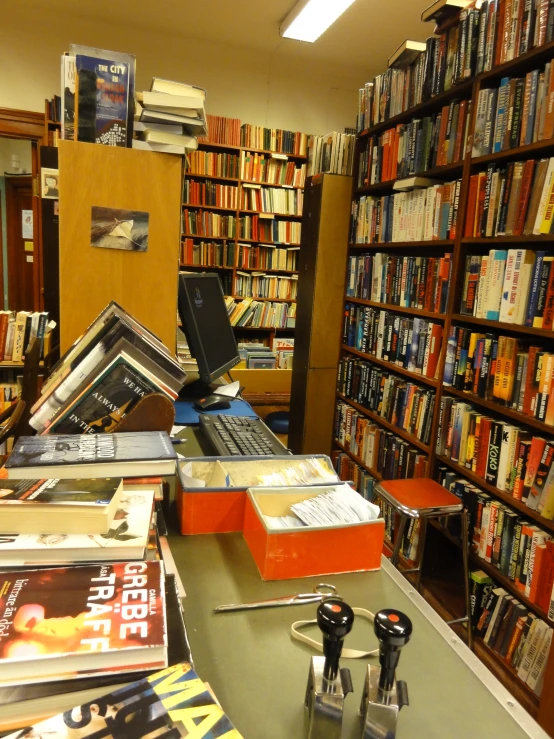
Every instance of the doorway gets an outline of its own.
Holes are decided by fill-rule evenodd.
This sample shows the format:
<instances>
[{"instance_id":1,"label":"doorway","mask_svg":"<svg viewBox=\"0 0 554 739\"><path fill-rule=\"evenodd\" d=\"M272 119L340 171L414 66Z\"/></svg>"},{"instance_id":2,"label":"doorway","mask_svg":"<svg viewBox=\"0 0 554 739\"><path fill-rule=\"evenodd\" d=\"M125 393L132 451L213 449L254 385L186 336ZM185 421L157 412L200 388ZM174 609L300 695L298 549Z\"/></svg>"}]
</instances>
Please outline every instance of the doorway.
<instances>
[{"instance_id":1,"label":"doorway","mask_svg":"<svg viewBox=\"0 0 554 739\"><path fill-rule=\"evenodd\" d=\"M3 307L13 311L34 310L34 276L33 263L34 253L33 222L32 177L28 175L5 175L6 209L6 242L7 270L7 304Z\"/></svg>"}]
</instances>

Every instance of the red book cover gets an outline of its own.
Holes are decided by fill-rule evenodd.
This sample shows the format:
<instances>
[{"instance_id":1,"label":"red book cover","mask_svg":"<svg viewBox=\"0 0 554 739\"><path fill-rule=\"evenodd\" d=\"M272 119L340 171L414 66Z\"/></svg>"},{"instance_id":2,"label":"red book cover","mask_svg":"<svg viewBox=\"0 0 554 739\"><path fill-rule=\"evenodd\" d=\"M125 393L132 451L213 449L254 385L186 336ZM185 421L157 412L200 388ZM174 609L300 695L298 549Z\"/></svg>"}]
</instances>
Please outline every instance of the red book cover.
<instances>
[{"instance_id":1,"label":"red book cover","mask_svg":"<svg viewBox=\"0 0 554 739\"><path fill-rule=\"evenodd\" d=\"M437 366L440 355L442 334L442 326L438 324L431 324L429 356L427 365L426 376L430 378L434 378L436 373Z\"/></svg>"},{"instance_id":2,"label":"red book cover","mask_svg":"<svg viewBox=\"0 0 554 739\"><path fill-rule=\"evenodd\" d=\"M554 319L554 269L550 269L549 278L546 294L542 326L543 329L552 330Z\"/></svg>"},{"instance_id":3,"label":"red book cover","mask_svg":"<svg viewBox=\"0 0 554 739\"><path fill-rule=\"evenodd\" d=\"M522 181L518 206L518 211L515 224L513 231L514 236L522 236L524 228L530 196L535 164L535 160L530 159L525 162L522 177Z\"/></svg>"},{"instance_id":4,"label":"red book cover","mask_svg":"<svg viewBox=\"0 0 554 739\"><path fill-rule=\"evenodd\" d=\"M536 602L540 582L543 578L547 567L547 548L546 544L537 544L535 552L535 557L529 595L529 600L534 603Z\"/></svg>"},{"instance_id":5,"label":"red book cover","mask_svg":"<svg viewBox=\"0 0 554 739\"><path fill-rule=\"evenodd\" d=\"M546 440L540 437L533 437L531 441L531 447L529 452L522 496L522 500L526 501L528 497L541 461L546 445Z\"/></svg>"},{"instance_id":6,"label":"red book cover","mask_svg":"<svg viewBox=\"0 0 554 739\"><path fill-rule=\"evenodd\" d=\"M456 134L456 140L453 155L453 162L459 162L462 158L465 128L468 105L468 100L463 100L460 104Z\"/></svg>"},{"instance_id":7,"label":"red book cover","mask_svg":"<svg viewBox=\"0 0 554 739\"><path fill-rule=\"evenodd\" d=\"M487 177L486 172L483 172L478 175L478 181L477 204L473 229L474 235L478 237L481 235L480 230L480 225L483 221L483 216L486 193L486 183Z\"/></svg>"},{"instance_id":8,"label":"red book cover","mask_svg":"<svg viewBox=\"0 0 554 739\"><path fill-rule=\"evenodd\" d=\"M535 604L544 611L548 613L554 580L554 540L547 540L545 544L546 548L546 553L542 555L544 561L541 570L541 576L537 586L536 597Z\"/></svg>"},{"instance_id":9,"label":"red book cover","mask_svg":"<svg viewBox=\"0 0 554 739\"><path fill-rule=\"evenodd\" d=\"M7 335L8 325L8 320L9 316L7 311L0 314L0 357L4 357L5 344Z\"/></svg>"},{"instance_id":10,"label":"red book cover","mask_svg":"<svg viewBox=\"0 0 554 739\"><path fill-rule=\"evenodd\" d=\"M475 474L479 477L484 479L485 477L488 455L488 449L492 419L485 417L481 419L480 430L480 437L479 448L476 466Z\"/></svg>"},{"instance_id":11,"label":"red book cover","mask_svg":"<svg viewBox=\"0 0 554 739\"><path fill-rule=\"evenodd\" d=\"M432 305L434 297L433 290L433 286L434 274L437 264L437 258L429 258L428 265L425 289L424 311L425 310L429 311L432 310Z\"/></svg>"},{"instance_id":12,"label":"red book cover","mask_svg":"<svg viewBox=\"0 0 554 739\"><path fill-rule=\"evenodd\" d=\"M542 351L542 347L530 346L528 354L528 363L522 411L524 415L533 416L532 405L536 392L534 385L534 379L535 375L537 354Z\"/></svg>"},{"instance_id":13,"label":"red book cover","mask_svg":"<svg viewBox=\"0 0 554 739\"><path fill-rule=\"evenodd\" d=\"M464 233L464 238L470 238L474 236L474 227L475 215L477 208L478 189L479 179L479 175L475 174L470 177L470 183L469 188L467 209Z\"/></svg>"},{"instance_id":14,"label":"red book cover","mask_svg":"<svg viewBox=\"0 0 554 739\"><path fill-rule=\"evenodd\" d=\"M506 6L506 0L498 0L498 6L496 24L495 54L494 57L494 66L501 64L501 59L503 43L504 22Z\"/></svg>"},{"instance_id":15,"label":"red book cover","mask_svg":"<svg viewBox=\"0 0 554 739\"><path fill-rule=\"evenodd\" d=\"M167 663L167 637L163 572L160 561L136 562L28 570L0 574L0 685L11 685L112 672L125 672L164 667Z\"/></svg>"},{"instance_id":16,"label":"red book cover","mask_svg":"<svg viewBox=\"0 0 554 739\"><path fill-rule=\"evenodd\" d=\"M449 105L447 105L442 107L441 122L439 133L436 166L442 166L446 164L444 146L448 124L449 109Z\"/></svg>"}]
</instances>

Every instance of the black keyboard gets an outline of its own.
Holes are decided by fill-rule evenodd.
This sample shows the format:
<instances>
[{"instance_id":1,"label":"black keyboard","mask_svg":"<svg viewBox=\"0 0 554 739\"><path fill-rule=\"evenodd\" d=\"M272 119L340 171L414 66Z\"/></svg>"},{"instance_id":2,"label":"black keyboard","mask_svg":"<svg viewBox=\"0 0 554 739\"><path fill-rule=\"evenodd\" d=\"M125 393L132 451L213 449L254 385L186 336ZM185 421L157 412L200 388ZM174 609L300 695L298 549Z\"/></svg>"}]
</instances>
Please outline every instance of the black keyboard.
<instances>
[{"instance_id":1,"label":"black keyboard","mask_svg":"<svg viewBox=\"0 0 554 739\"><path fill-rule=\"evenodd\" d=\"M242 456L277 455L290 454L289 450L285 447L261 420L256 418L225 415L212 416L200 414L199 418L201 427L214 448L217 455L224 456Z\"/></svg>"}]
</instances>

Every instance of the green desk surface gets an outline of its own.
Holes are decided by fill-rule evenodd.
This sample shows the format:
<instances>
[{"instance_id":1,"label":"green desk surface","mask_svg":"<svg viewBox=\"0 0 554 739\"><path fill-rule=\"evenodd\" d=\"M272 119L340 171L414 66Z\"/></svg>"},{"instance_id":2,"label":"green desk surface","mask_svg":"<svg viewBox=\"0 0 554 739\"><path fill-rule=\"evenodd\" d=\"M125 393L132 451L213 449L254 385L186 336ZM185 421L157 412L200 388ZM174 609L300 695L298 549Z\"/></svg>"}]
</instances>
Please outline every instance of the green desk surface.
<instances>
[{"instance_id":1,"label":"green desk surface","mask_svg":"<svg viewBox=\"0 0 554 739\"><path fill-rule=\"evenodd\" d=\"M195 666L202 679L210 683L222 705L245 739L303 739L305 718L304 699L311 654L310 648L291 639L290 626L294 620L315 618L315 605L309 605L214 615L211 610L219 604L245 602L310 591L317 582L325 581L335 584L343 597L352 606L365 607L373 612L392 606L407 613L413 623L413 637L401 654L398 677L408 682L410 705L401 711L397 739L515 739L528 736L547 739L545 733L387 561L379 572L328 576L323 578L263 583L240 533L189 537L169 536L170 545L187 594L184 604L185 617ZM355 693L346 698L344 739L360 738L360 724L357 714L368 660L343 660L342 665L351 669ZM372 625L360 619L345 642L347 646L368 651L376 646ZM314 637L320 632L313 626Z\"/></svg>"}]
</instances>

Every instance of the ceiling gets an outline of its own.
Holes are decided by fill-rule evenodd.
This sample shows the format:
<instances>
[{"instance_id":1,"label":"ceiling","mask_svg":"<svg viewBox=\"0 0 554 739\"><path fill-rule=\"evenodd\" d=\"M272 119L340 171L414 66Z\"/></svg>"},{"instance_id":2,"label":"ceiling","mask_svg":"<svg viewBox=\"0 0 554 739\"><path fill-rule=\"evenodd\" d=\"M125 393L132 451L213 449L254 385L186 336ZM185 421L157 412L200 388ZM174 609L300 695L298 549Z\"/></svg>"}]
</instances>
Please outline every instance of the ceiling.
<instances>
[{"instance_id":1,"label":"ceiling","mask_svg":"<svg viewBox=\"0 0 554 739\"><path fill-rule=\"evenodd\" d=\"M330 63L373 74L384 69L387 59L406 38L423 40L433 32L433 25L420 23L420 14L431 0L356 0L335 23L313 44L304 43L280 38L278 29L281 21L295 4L295 0L169 0L118 0L96 0L88 3L71 0L48 0L47 11L49 17L55 17L56 12L105 23L124 25L162 33L232 44L266 52L278 49L280 57L299 57L319 64ZM45 9L44 0L28 0L28 4Z\"/></svg>"}]
</instances>

